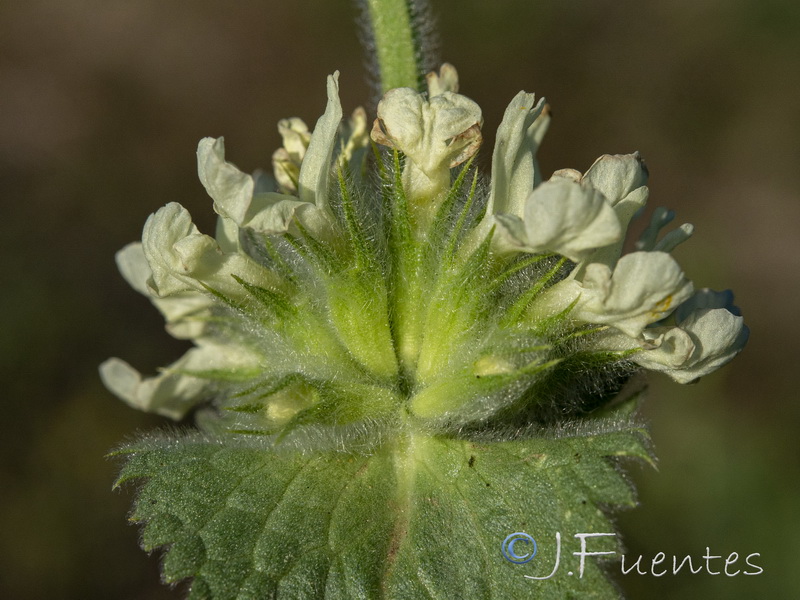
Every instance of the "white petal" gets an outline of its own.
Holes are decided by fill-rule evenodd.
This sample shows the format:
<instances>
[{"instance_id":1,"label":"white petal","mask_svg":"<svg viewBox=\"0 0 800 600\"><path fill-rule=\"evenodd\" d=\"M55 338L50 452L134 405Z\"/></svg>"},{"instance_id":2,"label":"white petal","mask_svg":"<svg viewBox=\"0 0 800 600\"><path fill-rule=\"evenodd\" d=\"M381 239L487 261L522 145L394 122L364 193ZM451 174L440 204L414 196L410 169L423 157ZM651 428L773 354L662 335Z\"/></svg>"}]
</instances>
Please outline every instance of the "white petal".
<instances>
[{"instance_id":1,"label":"white petal","mask_svg":"<svg viewBox=\"0 0 800 600\"><path fill-rule=\"evenodd\" d=\"M177 294L164 298L152 298L152 302L164 316L166 323L166 330L174 337L180 339L195 339L204 333L210 315L207 311L215 304L211 298L198 292L191 292Z\"/></svg>"},{"instance_id":2,"label":"white petal","mask_svg":"<svg viewBox=\"0 0 800 600\"><path fill-rule=\"evenodd\" d=\"M438 72L432 71L426 75L426 82L428 90L428 94L429 98L443 94L445 92L457 93L459 90L459 84L457 71L453 65L448 63L443 63Z\"/></svg>"},{"instance_id":3,"label":"white petal","mask_svg":"<svg viewBox=\"0 0 800 600\"><path fill-rule=\"evenodd\" d=\"M161 296L197 289L196 285L189 283L184 275L187 269L180 263L180 259L175 253L173 247L176 242L190 235L200 235L189 214L183 207L176 203L170 203L149 217L144 226L142 245L144 253L152 273L148 285L156 295Z\"/></svg>"},{"instance_id":4,"label":"white petal","mask_svg":"<svg viewBox=\"0 0 800 600\"><path fill-rule=\"evenodd\" d=\"M197 151L198 173L201 182L210 196L214 201L214 210L219 214L241 225L245 219L252 200L254 189L254 181L252 177L242 172L232 164L225 161L224 138L204 138L199 142Z\"/></svg>"},{"instance_id":5,"label":"white petal","mask_svg":"<svg viewBox=\"0 0 800 600\"><path fill-rule=\"evenodd\" d=\"M492 241L493 251L498 254L505 254L511 252L535 252L538 250L533 249L527 235L524 221L515 215L498 214L494 216L493 221L496 226L495 232Z\"/></svg>"},{"instance_id":6,"label":"white petal","mask_svg":"<svg viewBox=\"0 0 800 600\"><path fill-rule=\"evenodd\" d=\"M734 305L734 295L731 289L718 292L708 288L704 288L697 291L687 300L677 307L675 314L676 323L680 325L684 321L696 311L704 309L711 309L724 308L736 316L741 316L741 312L739 308Z\"/></svg>"},{"instance_id":7,"label":"white petal","mask_svg":"<svg viewBox=\"0 0 800 600\"><path fill-rule=\"evenodd\" d=\"M274 234L284 233L289 230L295 217L306 212L321 213L314 205L282 194L269 193L259 195L254 197L252 207L252 215L243 225L259 233Z\"/></svg>"},{"instance_id":8,"label":"white petal","mask_svg":"<svg viewBox=\"0 0 800 600\"><path fill-rule=\"evenodd\" d=\"M127 363L116 357L112 357L103 362L99 367L100 377L107 389L128 403L137 408L145 410L136 400L137 396L136 392L141 383L142 379L141 374Z\"/></svg>"},{"instance_id":9,"label":"white petal","mask_svg":"<svg viewBox=\"0 0 800 600\"><path fill-rule=\"evenodd\" d=\"M163 374L150 378L142 378L141 374L127 363L117 358L110 358L100 365L100 376L106 388L134 408L163 415L176 420L180 419L197 404L203 400L202 392L206 382L198 378L175 374Z\"/></svg>"},{"instance_id":10,"label":"white petal","mask_svg":"<svg viewBox=\"0 0 800 600\"><path fill-rule=\"evenodd\" d=\"M358 107L354 111L349 119L343 121L340 127L341 149L339 157L344 162L351 163L355 157L363 153L369 146L369 140L370 142L366 110L362 107ZM352 171L357 171L358 168L351 166Z\"/></svg>"},{"instance_id":11,"label":"white petal","mask_svg":"<svg viewBox=\"0 0 800 600\"><path fill-rule=\"evenodd\" d=\"M744 325L743 318L735 315L723 308L697 310L680 324L680 328L691 336L695 344L695 351L689 361L678 371L668 374L679 383L687 383L712 372L728 362L744 348L749 336L749 329Z\"/></svg>"},{"instance_id":12,"label":"white petal","mask_svg":"<svg viewBox=\"0 0 800 600\"><path fill-rule=\"evenodd\" d=\"M206 295L192 290L162 298L155 296L147 284L152 276L152 272L144 254L142 243L133 243L126 246L116 254L116 261L122 275L131 286L142 294L147 296L163 315L167 323L167 329L173 336L181 339L192 338L201 335L205 325L203 312L213 304L213 300Z\"/></svg>"},{"instance_id":13,"label":"white petal","mask_svg":"<svg viewBox=\"0 0 800 600\"><path fill-rule=\"evenodd\" d=\"M614 209L622 229L627 230L629 224L633 217L643 209L646 203L648 197L649 191L647 187L640 187L631 192L622 200L615 205ZM587 261L583 263L578 269L578 273L582 273L587 263L601 263L613 268L620 258L624 246L625 238L623 235L619 241L599 249L588 257Z\"/></svg>"},{"instance_id":14,"label":"white petal","mask_svg":"<svg viewBox=\"0 0 800 600\"><path fill-rule=\"evenodd\" d=\"M647 344L648 348L634 355L630 358L638 364L648 369L665 372L679 368L689 360L696 347L690 335L681 329L673 327L674 328L658 328L662 332L656 337L650 337ZM645 329L645 333L651 331Z\"/></svg>"},{"instance_id":15,"label":"white petal","mask_svg":"<svg viewBox=\"0 0 800 600\"><path fill-rule=\"evenodd\" d=\"M585 174L582 180L604 194L611 204L615 205L633 191L647 184L648 172L638 152L630 155L604 155L597 159Z\"/></svg>"},{"instance_id":16,"label":"white petal","mask_svg":"<svg viewBox=\"0 0 800 600\"><path fill-rule=\"evenodd\" d=\"M310 142L311 135L306 124L302 119L294 117L280 120L278 124L278 130L283 142L283 147L291 159L298 164L302 162Z\"/></svg>"},{"instance_id":17,"label":"white petal","mask_svg":"<svg viewBox=\"0 0 800 600\"><path fill-rule=\"evenodd\" d=\"M648 369L662 371L678 367L686 362L694 352L694 344L690 336L681 329L673 327L649 327L644 330L639 338L633 338L613 328L609 328L600 332L588 341L592 350L623 352L633 350L639 351L630 356L630 360Z\"/></svg>"},{"instance_id":18,"label":"white petal","mask_svg":"<svg viewBox=\"0 0 800 600\"><path fill-rule=\"evenodd\" d=\"M253 370L259 368L260 356L252 352L242 344L202 338L196 342L197 346L191 349L178 361L164 370L167 372L200 373L204 371L222 371Z\"/></svg>"},{"instance_id":19,"label":"white petal","mask_svg":"<svg viewBox=\"0 0 800 600\"><path fill-rule=\"evenodd\" d=\"M675 307L692 294L692 284L685 276L676 261L669 254L658 252L636 252L622 257L613 271L605 264L593 263L587 266L581 282L583 292L574 315L588 322L610 324L631 337L637 337L647 325L663 318L673 311Z\"/></svg>"},{"instance_id":20,"label":"white petal","mask_svg":"<svg viewBox=\"0 0 800 600\"><path fill-rule=\"evenodd\" d=\"M239 225L230 219L219 215L217 220L217 224L215 232L215 238L222 251L227 252L233 252L237 251L241 248L239 237Z\"/></svg>"},{"instance_id":21,"label":"white petal","mask_svg":"<svg viewBox=\"0 0 800 600\"><path fill-rule=\"evenodd\" d=\"M263 284L265 279L272 281L273 275L241 253L223 253L214 239L199 232L192 222L188 211L177 203L170 203L149 217L143 231L142 249L153 274L148 284L158 298L193 291L205 292L208 286L219 292L234 298L242 294L243 290L231 275L236 275L250 282Z\"/></svg>"},{"instance_id":22,"label":"white petal","mask_svg":"<svg viewBox=\"0 0 800 600\"><path fill-rule=\"evenodd\" d=\"M225 161L223 138L204 138L199 144L197 153L198 159L198 171L201 181L214 202L214 209L220 216L241 228L249 228L260 233L282 233L287 231L294 212L286 207L295 207L301 202L292 196L271 192L254 195L254 181L252 177L241 172L233 165ZM234 237L234 233L230 223L223 223L222 238L225 250L229 250ZM238 249L238 231L235 237Z\"/></svg>"},{"instance_id":23,"label":"white petal","mask_svg":"<svg viewBox=\"0 0 800 600\"><path fill-rule=\"evenodd\" d=\"M319 119L316 124L303 160L299 175L299 197L301 201L308 202L315 205L322 210L327 210L328 194L328 185L330 176L332 156L335 146L338 129L342 118L342 110L339 98L338 71L327 78L327 103L325 112Z\"/></svg>"},{"instance_id":24,"label":"white petal","mask_svg":"<svg viewBox=\"0 0 800 600\"><path fill-rule=\"evenodd\" d=\"M621 200L615 204L612 203L622 226L627 229L632 219L639 214L646 205L649 195L649 188L645 186L636 189L631 192Z\"/></svg>"},{"instance_id":25,"label":"white petal","mask_svg":"<svg viewBox=\"0 0 800 600\"><path fill-rule=\"evenodd\" d=\"M150 267L145 256L140 242L135 242L127 245L117 252L115 256L115 260L118 268L123 277L130 286L140 293L149 297L152 297L149 289L147 283L152 274Z\"/></svg>"},{"instance_id":26,"label":"white petal","mask_svg":"<svg viewBox=\"0 0 800 600\"><path fill-rule=\"evenodd\" d=\"M299 175L301 163L293 161L286 149L282 147L276 150L272 156L272 165L278 187L281 193L293 196L297 196L298 192L298 187Z\"/></svg>"},{"instance_id":27,"label":"white petal","mask_svg":"<svg viewBox=\"0 0 800 600\"><path fill-rule=\"evenodd\" d=\"M550 179L553 180L563 179L579 183L582 181L582 174L578 171L574 169L568 168L560 169L556 171L552 174Z\"/></svg>"},{"instance_id":28,"label":"white petal","mask_svg":"<svg viewBox=\"0 0 800 600\"><path fill-rule=\"evenodd\" d=\"M144 379L139 372L127 363L117 358L110 358L100 365L100 375L103 382L110 391L132 406L144 411L157 413L175 419L180 419L195 406L205 400L208 387L208 380L191 374L202 375L204 371L228 371L257 369L259 365L258 357L244 350L238 345L218 343L207 340L199 340L199 345L185 353L180 359L165 369L159 375Z\"/></svg>"},{"instance_id":29,"label":"white petal","mask_svg":"<svg viewBox=\"0 0 800 600\"><path fill-rule=\"evenodd\" d=\"M707 308L696 310L677 327L670 328L663 336L663 342L659 348L642 352L632 357L634 361L647 368L663 372L679 383L688 383L711 373L731 360L746 344L749 334L748 328L744 325L742 317L735 315L723 308ZM682 345L676 344L676 340L680 340ZM691 348L691 352L686 352L686 348Z\"/></svg>"},{"instance_id":30,"label":"white petal","mask_svg":"<svg viewBox=\"0 0 800 600\"><path fill-rule=\"evenodd\" d=\"M580 261L594 250L619 240L623 233L615 213L602 194L591 188L563 178L543 183L532 192L525 203L525 228L530 251L537 252L549 250L561 254L574 261Z\"/></svg>"},{"instance_id":31,"label":"white petal","mask_svg":"<svg viewBox=\"0 0 800 600\"><path fill-rule=\"evenodd\" d=\"M534 94L519 92L506 109L503 119L497 133L492 159L492 171L490 197L486 213L506 213L521 217L525 200L538 182L536 181L538 169L535 158L540 143L549 122L548 112L543 98L536 104Z\"/></svg>"},{"instance_id":32,"label":"white petal","mask_svg":"<svg viewBox=\"0 0 800 600\"><path fill-rule=\"evenodd\" d=\"M428 100L424 96L409 88L397 88L387 92L379 103L371 137L376 142L397 149L407 156L406 169L403 175L407 193L412 197L418 197L436 194L449 188L449 169L469 159L478 149L482 141L480 126L482 122L481 111L477 104L466 97L447 91Z\"/></svg>"}]
</instances>

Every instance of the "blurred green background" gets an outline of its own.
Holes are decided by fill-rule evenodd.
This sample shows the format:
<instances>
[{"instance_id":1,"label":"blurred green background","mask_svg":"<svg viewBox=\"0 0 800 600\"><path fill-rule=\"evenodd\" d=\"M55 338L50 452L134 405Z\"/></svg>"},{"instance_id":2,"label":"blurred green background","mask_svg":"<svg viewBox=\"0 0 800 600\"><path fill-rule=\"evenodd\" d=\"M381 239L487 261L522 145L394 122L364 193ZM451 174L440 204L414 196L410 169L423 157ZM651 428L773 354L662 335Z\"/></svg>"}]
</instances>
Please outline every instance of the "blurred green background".
<instances>
[{"instance_id":1,"label":"blurred green background","mask_svg":"<svg viewBox=\"0 0 800 600\"><path fill-rule=\"evenodd\" d=\"M139 236L146 216L170 200L188 207L202 231L213 231L212 206L196 178L194 151L200 137L226 135L230 158L245 170L269 166L271 153L280 143L275 124L281 117L300 116L312 124L324 108L324 76L338 68L346 111L371 98L349 1L263 0L168 2L159 0L8 0L0 4L0 242L3 248L0 337L3 415L0 421L0 597L14 599L152 599L181 597L158 583L157 559L138 550L136 528L125 523L131 492L111 492L117 466L103 455L128 436L164 423L129 409L102 388L95 368L106 356L121 356L147 373L178 358L184 347L166 334L158 313L117 275L112 253ZM800 503L797 398L800 274L800 4L795 0L494 0L436 0L441 58L458 66L463 92L483 106L488 145L510 98L521 88L548 96L555 118L540 156L545 174L562 167L586 169L599 154L641 151L651 170L651 206L668 205L696 227L696 236L675 254L698 285L734 289L752 332L749 347L732 365L688 388L654 374L645 408L660 461L658 471L632 466L643 506L619 516L630 555L717 555L761 553L762 576L619 577L631 598L791 598L800 588Z\"/></svg>"}]
</instances>

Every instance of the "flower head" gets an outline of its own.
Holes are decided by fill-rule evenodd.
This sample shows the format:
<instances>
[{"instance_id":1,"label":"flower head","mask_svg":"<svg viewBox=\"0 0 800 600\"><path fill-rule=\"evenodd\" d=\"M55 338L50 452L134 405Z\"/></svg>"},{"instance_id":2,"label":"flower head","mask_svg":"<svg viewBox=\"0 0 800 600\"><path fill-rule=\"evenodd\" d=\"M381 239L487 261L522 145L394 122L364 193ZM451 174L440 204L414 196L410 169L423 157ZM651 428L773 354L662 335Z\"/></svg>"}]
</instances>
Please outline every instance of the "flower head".
<instances>
[{"instance_id":1,"label":"flower head","mask_svg":"<svg viewBox=\"0 0 800 600\"><path fill-rule=\"evenodd\" d=\"M378 151L368 160L367 116L361 108L343 123L336 73L327 79L327 106L312 131L297 117L278 123L284 145L273 154L274 178L244 173L227 160L223 139L204 138L197 147L198 173L220 219L215 237L199 232L185 208L169 203L146 220L141 243L128 245L116 256L123 276L164 314L171 334L194 341L196 347L160 374L146 379L121 359L111 359L100 367L106 386L131 405L177 418L201 406L205 428L299 443L329 439L357 443L408 425L456 430L492 419L509 424L583 415L618 390L636 367L660 371L685 384L714 371L743 348L748 333L730 295L695 290L692 283L669 252L693 233L688 224L658 236L675 214L658 208L632 253L623 254L627 228L648 200L647 171L639 154L601 156L585 173L562 168L545 181L535 158L550 120L548 104L523 91L513 98L498 128L489 183L483 183L470 161L482 145L482 112L476 103L460 93L457 73L451 65L427 76L427 94L405 87L388 91L380 101L370 136Z\"/></svg>"}]
</instances>

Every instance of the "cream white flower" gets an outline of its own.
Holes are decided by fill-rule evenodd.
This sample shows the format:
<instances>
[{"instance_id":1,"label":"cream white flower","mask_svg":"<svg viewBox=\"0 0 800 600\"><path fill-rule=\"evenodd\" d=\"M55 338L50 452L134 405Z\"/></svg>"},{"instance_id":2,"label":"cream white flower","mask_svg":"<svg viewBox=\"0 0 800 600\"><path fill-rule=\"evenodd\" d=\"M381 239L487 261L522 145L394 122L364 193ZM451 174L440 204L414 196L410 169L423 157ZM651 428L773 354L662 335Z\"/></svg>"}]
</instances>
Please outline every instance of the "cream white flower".
<instances>
[{"instance_id":1,"label":"cream white flower","mask_svg":"<svg viewBox=\"0 0 800 600\"><path fill-rule=\"evenodd\" d=\"M648 172L639 154L634 153L626 155L604 155L597 159L583 176L582 180L602 193L613 206L617 206L628 199L632 193L647 185Z\"/></svg>"},{"instance_id":2,"label":"cream white flower","mask_svg":"<svg viewBox=\"0 0 800 600\"><path fill-rule=\"evenodd\" d=\"M496 218L500 225L498 236L514 249L532 253L549 251L556 252L576 262L585 258L597 248L613 243L621 238L623 232L615 212L600 192L577 182L561 178L556 178L538 186L527 198L524 208L524 221L512 215L497 214Z\"/></svg>"},{"instance_id":3,"label":"cream white flower","mask_svg":"<svg viewBox=\"0 0 800 600\"><path fill-rule=\"evenodd\" d=\"M192 290L181 293L176 293L162 298L155 295L147 283L152 276L152 271L146 259L141 243L136 242L127 245L117 253L115 257L118 268L123 277L135 290L148 297L165 318L167 331L176 338L183 339L189 339L199 337L204 327L208 309L215 303L209 295Z\"/></svg>"},{"instance_id":4,"label":"cream white flower","mask_svg":"<svg viewBox=\"0 0 800 600\"><path fill-rule=\"evenodd\" d=\"M698 291L688 300L680 305L674 312L675 326L648 327L635 339L619 333L603 336L598 341L598 346L618 350L641 348L641 351L631 356L631 360L648 369L663 372L679 383L689 383L714 371L730 361L746 344L749 334L737 307L732 304L733 296L730 291L720 292L705 289Z\"/></svg>"},{"instance_id":5,"label":"cream white flower","mask_svg":"<svg viewBox=\"0 0 800 600\"><path fill-rule=\"evenodd\" d=\"M299 173L298 192L301 201L316 205L317 208L323 211L327 210L328 200L328 188L332 163L333 152L336 146L337 135L342 118L342 108L339 98L338 71L327 79L327 104L325 112L317 121Z\"/></svg>"},{"instance_id":6,"label":"cream white flower","mask_svg":"<svg viewBox=\"0 0 800 600\"><path fill-rule=\"evenodd\" d=\"M317 233L328 227L328 188L334 150L342 114L338 93L338 72L328 78L328 102L325 112L318 121L306 145L306 127L298 118L282 121L281 132L284 138L284 162L276 174L281 190L296 192L296 196L272 192L255 193L255 183L253 177L242 172L232 164L225 161L224 139L204 138L198 146L198 171L201 181L214 202L215 211L241 228L248 228L260 233L273 234L287 232L296 215L310 231ZM295 177L293 164L297 161L301 163Z\"/></svg>"},{"instance_id":7,"label":"cream white flower","mask_svg":"<svg viewBox=\"0 0 800 600\"><path fill-rule=\"evenodd\" d=\"M165 373L149 378L143 378L139 372L126 362L118 358L109 358L101 364L99 370L102 381L108 390L134 408L144 411L156 413L177 420L181 419L195 406L203 401L202 392L205 382L198 378L172 373Z\"/></svg>"},{"instance_id":8,"label":"cream white flower","mask_svg":"<svg viewBox=\"0 0 800 600\"><path fill-rule=\"evenodd\" d=\"M570 317L590 323L610 325L632 338L637 338L648 325L666 317L682 302L692 295L693 285L685 276L679 265L669 254L661 252L635 252L623 256L612 270L608 265L601 263L589 263L582 275L569 278L554 285L542 298L540 311L557 312L575 304Z\"/></svg>"},{"instance_id":9,"label":"cream white flower","mask_svg":"<svg viewBox=\"0 0 800 600\"><path fill-rule=\"evenodd\" d=\"M674 259L669 254L661 252L635 252L621 257L612 271L607 265L595 263L589 265L581 283L583 290L576 309L576 315L590 322L609 324L634 337L649 324L660 320L671 313L675 307L692 294L693 286Z\"/></svg>"},{"instance_id":10,"label":"cream white flower","mask_svg":"<svg viewBox=\"0 0 800 600\"><path fill-rule=\"evenodd\" d=\"M576 276L592 261L613 266L620 255L624 239L624 233L635 213L645 205L648 193L646 185L647 172L638 154L624 155L605 155L596 160L585 175L573 169L563 169L555 172L547 184L539 184L538 167L535 163L535 153L547 124L545 111L535 117L536 110L529 110L528 119L534 119L529 126L525 118L525 98L533 102L533 95L520 93L510 105L500 129L493 159L493 179L489 205L495 213L492 220L499 224L493 241L496 252L506 253L510 250L535 252L554 251L582 264L577 267ZM558 201L555 189L560 189L563 202ZM521 137L527 125L527 138Z\"/></svg>"},{"instance_id":11,"label":"cream white flower","mask_svg":"<svg viewBox=\"0 0 800 600\"><path fill-rule=\"evenodd\" d=\"M349 119L342 121L339 129L340 147L338 162L340 167L348 166L352 174L359 174L363 168L370 141L367 114L363 107L357 107Z\"/></svg>"},{"instance_id":12,"label":"cream white flower","mask_svg":"<svg viewBox=\"0 0 800 600\"><path fill-rule=\"evenodd\" d=\"M282 119L278 124L278 129L283 141L283 146L274 152L272 157L273 171L279 187L280 192L290 195L297 195L298 191L299 174L305 154L311 139L311 134L303 119L296 118Z\"/></svg>"},{"instance_id":13,"label":"cream white flower","mask_svg":"<svg viewBox=\"0 0 800 600\"><path fill-rule=\"evenodd\" d=\"M206 400L208 381L202 377L204 372L219 371L253 370L259 367L259 357L237 344L223 344L219 342L202 338L197 341L198 346L190 350L181 358L155 377L143 378L137 370L119 358L110 358L100 365L100 376L107 388L120 398L135 408L160 414L177 420L181 418L192 408Z\"/></svg>"},{"instance_id":14,"label":"cream white flower","mask_svg":"<svg viewBox=\"0 0 800 600\"><path fill-rule=\"evenodd\" d=\"M316 231L325 227L326 217L320 213L315 204L304 202L294 196L272 192L255 193L255 181L253 177L242 172L231 163L225 161L224 138L203 138L198 147L198 171L201 181L214 202L214 209L222 217L234 223L237 228L250 229L256 232L268 234L282 233L288 231L295 217L300 218L308 228Z\"/></svg>"},{"instance_id":15,"label":"cream white flower","mask_svg":"<svg viewBox=\"0 0 800 600\"><path fill-rule=\"evenodd\" d=\"M597 159L580 180L603 194L609 204L613 207L623 231L627 230L632 219L646 204L650 192L647 186L648 172L638 152L625 155L604 155ZM612 267L620 257L624 241L624 236L617 241L599 249L588 258L586 262L602 263Z\"/></svg>"},{"instance_id":16,"label":"cream white flower","mask_svg":"<svg viewBox=\"0 0 800 600\"><path fill-rule=\"evenodd\" d=\"M122 275L132 287L149 298L165 317L168 331L177 338L194 339L197 345L157 376L145 378L133 367L119 358L108 359L100 367L101 378L108 389L135 408L160 414L177 420L206 398L205 393L208 382L200 377L193 376L191 372L256 368L259 358L239 345L223 343L203 337L210 309L215 303L214 299L199 282L217 282L221 291L235 297L241 292L241 286L230 276L239 272L245 277L253 275L253 267L261 274L267 272L242 255L222 253L214 240L199 233L191 222L188 212L174 202L161 209L148 220L143 238L149 241L152 263L147 257L144 244L131 243L117 253L116 261ZM196 253L186 248L201 249ZM236 273L225 270L235 269Z\"/></svg>"},{"instance_id":17,"label":"cream white flower","mask_svg":"<svg viewBox=\"0 0 800 600\"><path fill-rule=\"evenodd\" d=\"M487 215L497 214L507 214L522 217L524 203L533 190L542 180L536 159L536 154L549 125L549 110L543 98L536 102L535 95L520 91L507 108L500 126L497 131L495 147L493 153L490 195L487 206Z\"/></svg>"},{"instance_id":18,"label":"cream white flower","mask_svg":"<svg viewBox=\"0 0 800 600\"><path fill-rule=\"evenodd\" d=\"M403 175L404 189L411 200L432 199L446 192L450 186L450 169L464 162L476 153L482 141L481 131L482 119L480 107L474 102L464 96L446 90L430 98L409 88L397 88L387 92L378 104L377 115L370 137L376 142L401 151L407 157Z\"/></svg>"},{"instance_id":19,"label":"cream white flower","mask_svg":"<svg viewBox=\"0 0 800 600\"><path fill-rule=\"evenodd\" d=\"M271 279L269 272L242 253L236 252L223 252L214 238L200 233L193 223L187 210L179 204L171 202L149 217L143 230L142 249L151 271L147 286L160 298L193 291L208 292L209 288L232 298L242 295L242 288L234 279L233 274L248 281Z\"/></svg>"},{"instance_id":20,"label":"cream white flower","mask_svg":"<svg viewBox=\"0 0 800 600\"><path fill-rule=\"evenodd\" d=\"M451 64L447 63L443 63L440 68L438 73L433 71L426 75L426 84L428 91L428 97L432 98L436 96L441 95L445 92L458 93L459 89L459 83L457 69Z\"/></svg>"},{"instance_id":21,"label":"cream white flower","mask_svg":"<svg viewBox=\"0 0 800 600\"><path fill-rule=\"evenodd\" d=\"M648 197L647 171L638 153L624 155L603 155L584 174L572 169L556 171L550 181L537 187L525 202L524 228L517 222L516 237L523 231L530 251L554 251L577 263L567 278L553 286L538 299L533 311L537 315L554 314L570 308L570 317L579 321L612 326L631 338L638 338L645 328L669 315L677 306L691 295L693 287L675 260L667 252L691 234L691 226L686 225L657 243L654 239L665 222L665 215L658 210L650 229L638 246L639 251L620 257L626 231L631 220L645 205ZM565 190L584 190L581 194L575 191L570 195L562 192L560 200L555 193L544 194L542 190L556 185ZM499 239L511 238L515 233L506 226ZM504 226L509 219L498 218ZM518 242L518 250L526 245Z\"/></svg>"},{"instance_id":22,"label":"cream white flower","mask_svg":"<svg viewBox=\"0 0 800 600\"><path fill-rule=\"evenodd\" d=\"M283 140L283 146L273 153L272 164L279 193L297 197L300 172L312 135L304 121L295 117L279 121L278 128ZM349 119L341 121L339 128L339 142L338 165L342 167L348 166L353 173L360 173L369 143L369 135L366 111L361 107L357 107ZM266 189L261 192L273 191Z\"/></svg>"},{"instance_id":23,"label":"cream white flower","mask_svg":"<svg viewBox=\"0 0 800 600\"><path fill-rule=\"evenodd\" d=\"M689 383L714 371L731 360L742 350L748 339L749 331L743 322L743 317L735 315L726 309L702 309L693 312L677 326L664 333L659 347L654 350L646 350L633 356L632 360L645 368L664 372L679 383ZM685 335L691 340L692 351L688 356L683 352L674 352L672 339Z\"/></svg>"}]
</instances>

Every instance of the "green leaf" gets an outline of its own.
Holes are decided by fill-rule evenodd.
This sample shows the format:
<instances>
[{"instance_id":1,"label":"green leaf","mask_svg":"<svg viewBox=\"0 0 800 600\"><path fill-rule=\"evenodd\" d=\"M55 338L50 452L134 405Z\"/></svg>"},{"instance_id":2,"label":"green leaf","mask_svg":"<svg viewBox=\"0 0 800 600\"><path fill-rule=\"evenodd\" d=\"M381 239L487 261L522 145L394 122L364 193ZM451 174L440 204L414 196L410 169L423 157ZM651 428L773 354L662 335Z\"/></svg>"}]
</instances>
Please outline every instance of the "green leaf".
<instances>
[{"instance_id":1,"label":"green leaf","mask_svg":"<svg viewBox=\"0 0 800 600\"><path fill-rule=\"evenodd\" d=\"M576 533L610 533L615 531L601 507L633 505L632 491L608 456L626 456L649 460L642 431L614 418L587 421L583 428L503 441L454 439L417 432L402 434L369 456L332 452L303 453L293 449L232 443L193 434L182 438L147 438L119 452L128 458L118 482L143 480L131 519L143 523L143 549L166 548L163 570L166 583L192 578L190 598L368 599L535 598L614 598L619 594L592 558L587 558L583 577L579 577ZM527 564L511 564L500 552L505 537L516 532L527 532L537 540L538 554ZM524 576L545 576L552 571L556 556L556 531L562 538L560 569L551 579L536 581ZM619 550L614 537L590 539L588 550Z\"/></svg>"}]
</instances>

